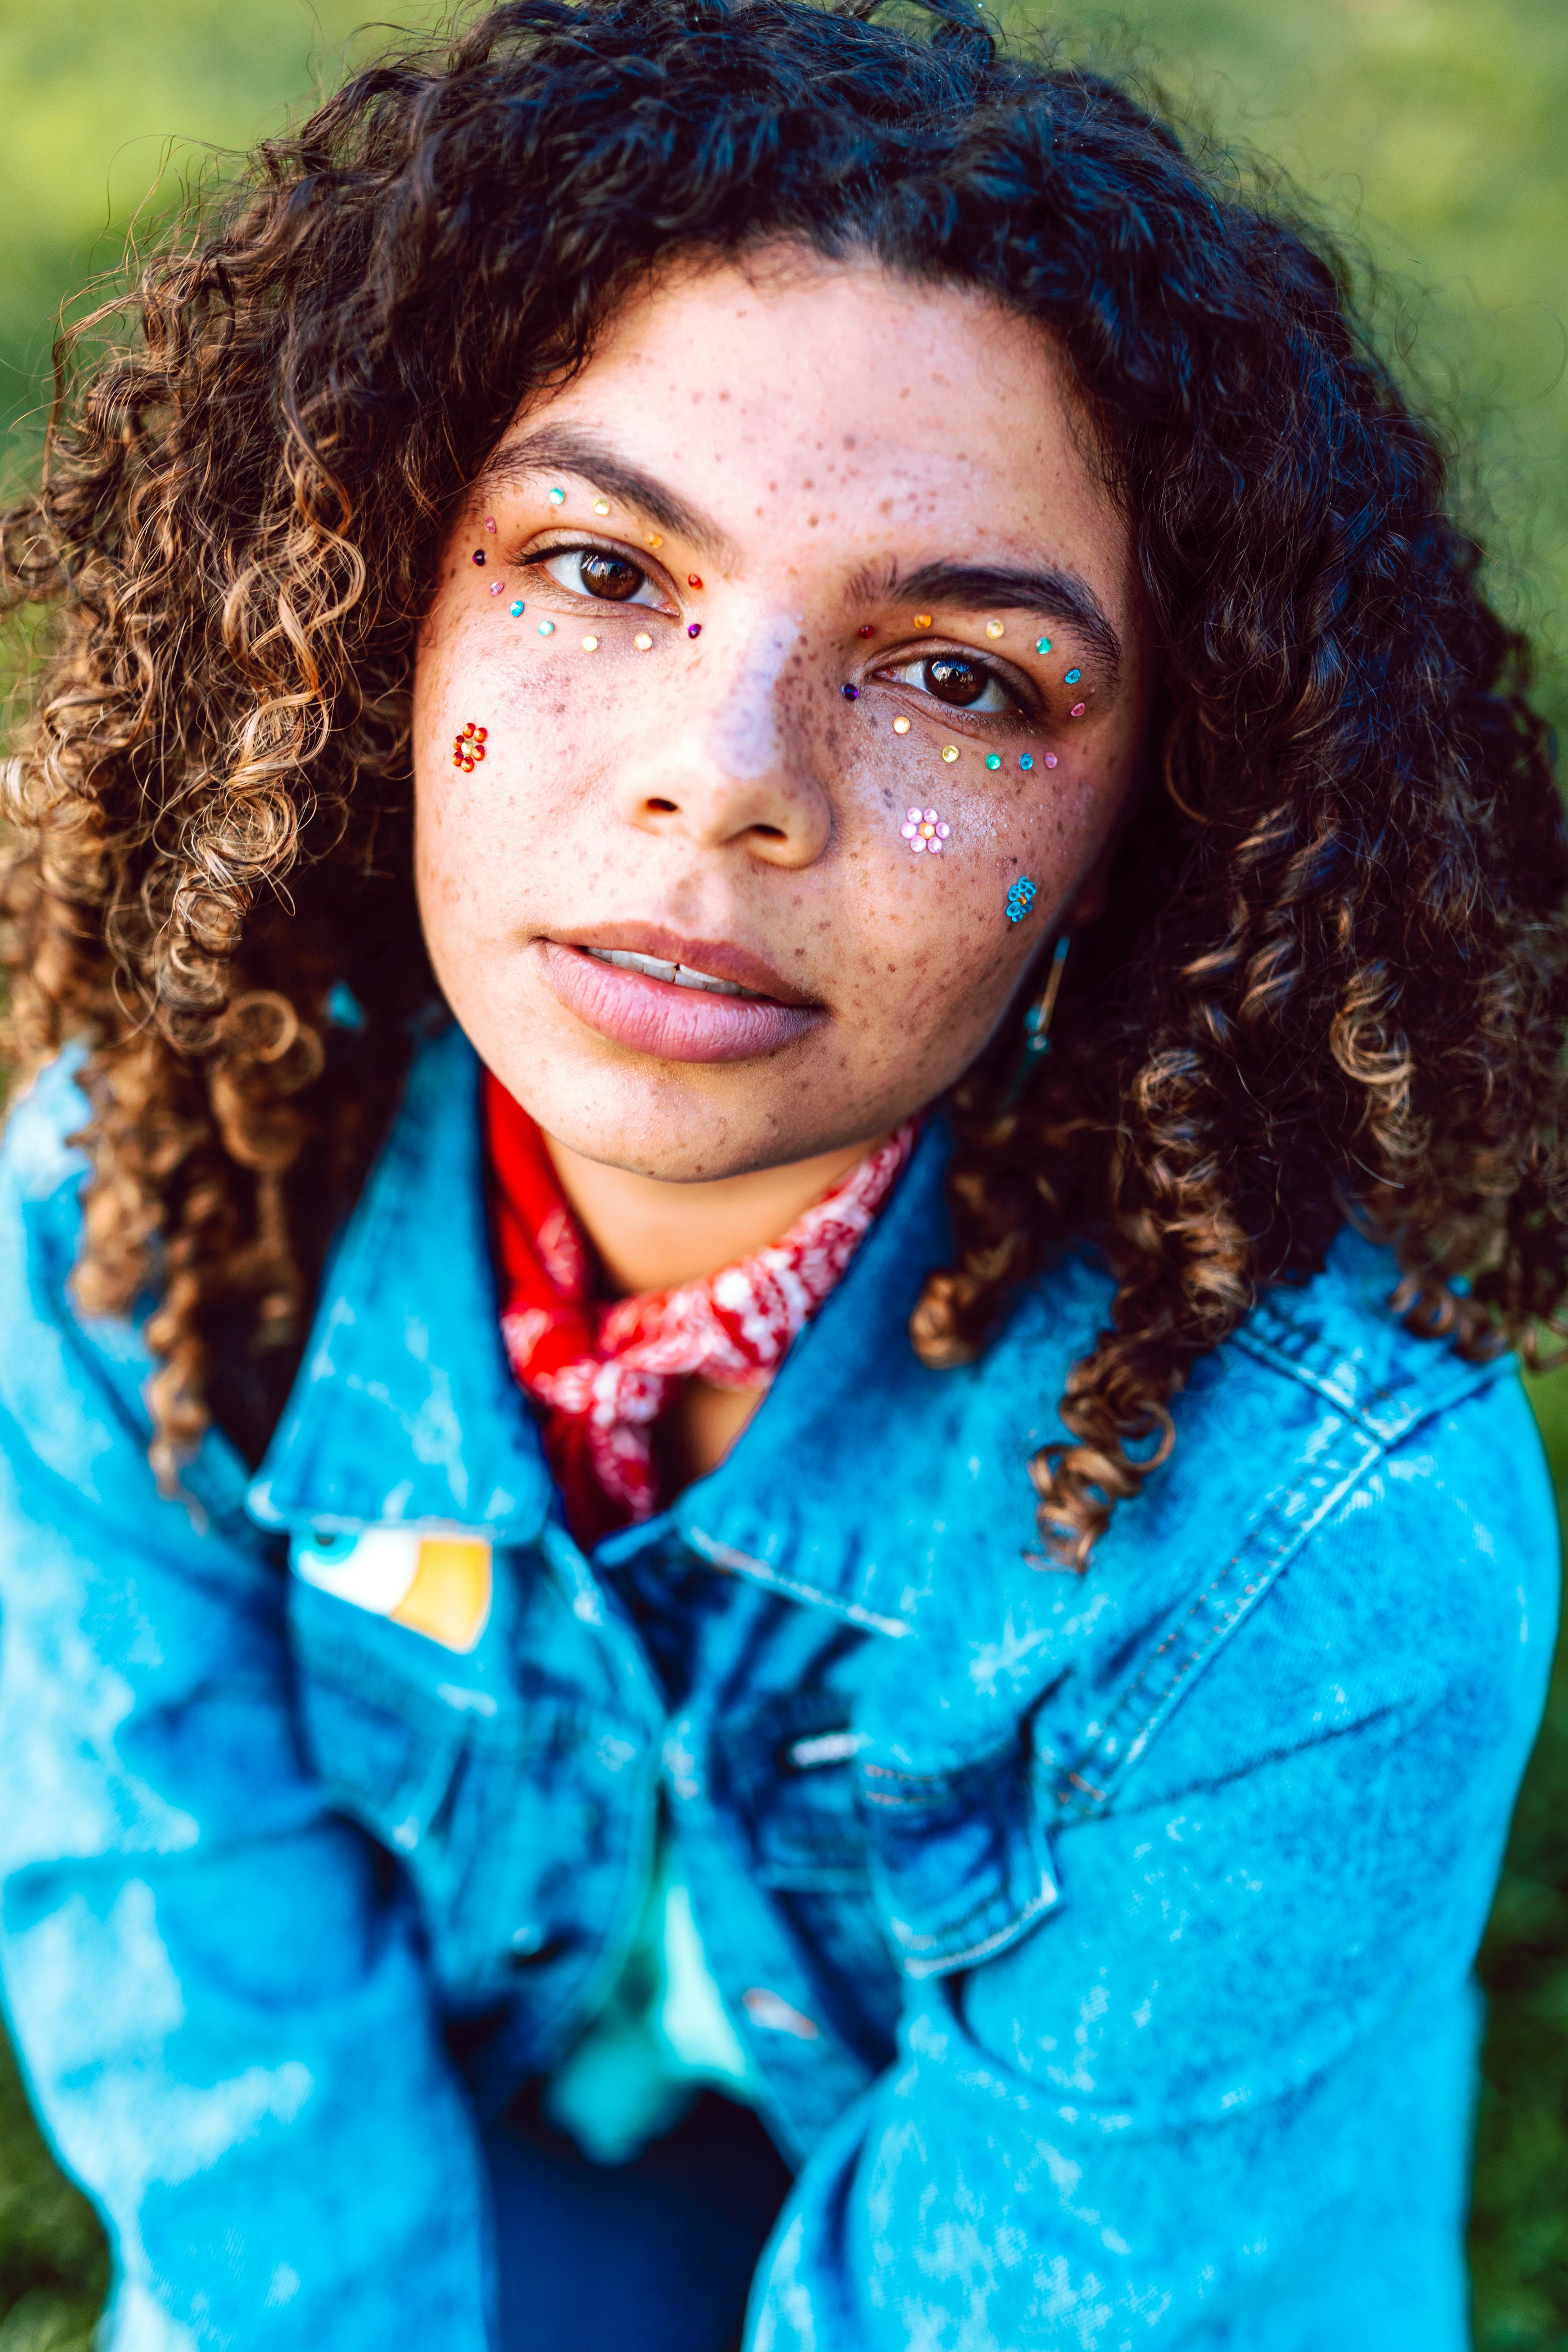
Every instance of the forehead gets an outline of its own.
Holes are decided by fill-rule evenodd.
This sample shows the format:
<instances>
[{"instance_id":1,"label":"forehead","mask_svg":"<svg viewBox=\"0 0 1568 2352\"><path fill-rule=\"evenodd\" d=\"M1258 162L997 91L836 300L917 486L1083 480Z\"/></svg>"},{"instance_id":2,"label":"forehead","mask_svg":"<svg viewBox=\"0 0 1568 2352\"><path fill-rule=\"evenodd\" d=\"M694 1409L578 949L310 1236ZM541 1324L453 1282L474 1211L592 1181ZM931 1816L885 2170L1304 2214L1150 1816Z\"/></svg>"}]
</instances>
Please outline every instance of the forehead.
<instances>
[{"instance_id":1,"label":"forehead","mask_svg":"<svg viewBox=\"0 0 1568 2352\"><path fill-rule=\"evenodd\" d=\"M1092 438L1063 356L1047 332L973 289L911 284L865 260L828 263L785 248L735 265L680 268L625 305L610 322L587 366L561 391L531 401L513 429L557 423L587 428L631 461L672 476L742 541L758 522L842 536L847 524L871 537L941 524L945 541L966 522L994 546L998 532L1026 553L1045 536L1056 553L1097 554L1115 572L1124 562L1124 530L1095 464Z\"/></svg>"}]
</instances>

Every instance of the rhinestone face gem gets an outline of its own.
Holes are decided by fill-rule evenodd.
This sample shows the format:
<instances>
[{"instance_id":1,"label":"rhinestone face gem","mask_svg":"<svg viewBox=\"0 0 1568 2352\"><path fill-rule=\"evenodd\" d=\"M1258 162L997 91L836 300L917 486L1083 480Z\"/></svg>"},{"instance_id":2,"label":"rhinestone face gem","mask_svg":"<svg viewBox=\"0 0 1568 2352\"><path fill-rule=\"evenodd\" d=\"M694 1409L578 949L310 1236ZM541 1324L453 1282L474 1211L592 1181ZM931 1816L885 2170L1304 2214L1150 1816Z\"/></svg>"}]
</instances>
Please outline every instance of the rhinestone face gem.
<instances>
[{"instance_id":1,"label":"rhinestone face gem","mask_svg":"<svg viewBox=\"0 0 1568 2352\"><path fill-rule=\"evenodd\" d=\"M566 495L564 488L552 487L548 492L549 502L557 509L564 505Z\"/></svg>"},{"instance_id":2,"label":"rhinestone face gem","mask_svg":"<svg viewBox=\"0 0 1568 2352\"><path fill-rule=\"evenodd\" d=\"M956 745L950 744L942 747L941 756L945 763L951 764L956 761L960 755L959 749Z\"/></svg>"},{"instance_id":3,"label":"rhinestone face gem","mask_svg":"<svg viewBox=\"0 0 1568 2352\"><path fill-rule=\"evenodd\" d=\"M487 532L493 535L497 532L497 522L493 517L487 517L484 527Z\"/></svg>"},{"instance_id":4,"label":"rhinestone face gem","mask_svg":"<svg viewBox=\"0 0 1568 2352\"><path fill-rule=\"evenodd\" d=\"M511 617L521 617L523 614L525 607L522 600L515 600L510 607L510 614Z\"/></svg>"},{"instance_id":5,"label":"rhinestone face gem","mask_svg":"<svg viewBox=\"0 0 1568 2352\"><path fill-rule=\"evenodd\" d=\"M498 581L490 583L489 593L493 596L498 596L503 593L504 585L503 582Z\"/></svg>"},{"instance_id":6,"label":"rhinestone face gem","mask_svg":"<svg viewBox=\"0 0 1568 2352\"><path fill-rule=\"evenodd\" d=\"M906 734L910 730L911 721L907 716L900 716L893 720L893 731L900 736Z\"/></svg>"},{"instance_id":7,"label":"rhinestone face gem","mask_svg":"<svg viewBox=\"0 0 1568 2352\"><path fill-rule=\"evenodd\" d=\"M916 614L914 617L915 626L921 628L928 628L931 625L932 616L929 614Z\"/></svg>"},{"instance_id":8,"label":"rhinestone face gem","mask_svg":"<svg viewBox=\"0 0 1568 2352\"><path fill-rule=\"evenodd\" d=\"M1006 903L1006 917L1008 921L1015 924L1024 919L1029 912L1037 895L1036 887L1026 875L1016 879L1009 891Z\"/></svg>"},{"instance_id":9,"label":"rhinestone face gem","mask_svg":"<svg viewBox=\"0 0 1568 2352\"><path fill-rule=\"evenodd\" d=\"M555 625L552 621L543 620L538 625L538 633L542 636L547 637L553 635L555 631Z\"/></svg>"},{"instance_id":10,"label":"rhinestone face gem","mask_svg":"<svg viewBox=\"0 0 1568 2352\"><path fill-rule=\"evenodd\" d=\"M1064 683L1069 685L1075 685L1079 683L1081 677L1080 668L1075 667L1065 673Z\"/></svg>"},{"instance_id":11,"label":"rhinestone face gem","mask_svg":"<svg viewBox=\"0 0 1568 2352\"><path fill-rule=\"evenodd\" d=\"M688 575L688 585L694 589L700 589L703 583L700 575L693 573Z\"/></svg>"},{"instance_id":12,"label":"rhinestone face gem","mask_svg":"<svg viewBox=\"0 0 1568 2352\"><path fill-rule=\"evenodd\" d=\"M1032 771L1035 763L1033 754L1025 753L1020 756L1020 768L1026 772Z\"/></svg>"},{"instance_id":13,"label":"rhinestone face gem","mask_svg":"<svg viewBox=\"0 0 1568 2352\"><path fill-rule=\"evenodd\" d=\"M484 760L488 730L469 720L454 738L453 766L470 774L476 765Z\"/></svg>"},{"instance_id":14,"label":"rhinestone face gem","mask_svg":"<svg viewBox=\"0 0 1568 2352\"><path fill-rule=\"evenodd\" d=\"M647 543L650 549L656 550L662 546L663 541L662 535L656 532L652 532L647 535Z\"/></svg>"},{"instance_id":15,"label":"rhinestone face gem","mask_svg":"<svg viewBox=\"0 0 1568 2352\"><path fill-rule=\"evenodd\" d=\"M868 639L873 635L874 630L872 625L862 625L858 631L858 635L863 639Z\"/></svg>"},{"instance_id":16,"label":"rhinestone face gem","mask_svg":"<svg viewBox=\"0 0 1568 2352\"><path fill-rule=\"evenodd\" d=\"M1037 640L1036 646L1037 654L1047 655L1052 650L1052 641L1047 637L1042 636Z\"/></svg>"},{"instance_id":17,"label":"rhinestone face gem","mask_svg":"<svg viewBox=\"0 0 1568 2352\"><path fill-rule=\"evenodd\" d=\"M986 755L984 764L988 771L994 772L999 770L1002 764L1000 755L994 752Z\"/></svg>"},{"instance_id":18,"label":"rhinestone face gem","mask_svg":"<svg viewBox=\"0 0 1568 2352\"><path fill-rule=\"evenodd\" d=\"M687 632L689 638L694 639L701 634L702 624L693 623L688 625Z\"/></svg>"},{"instance_id":19,"label":"rhinestone face gem","mask_svg":"<svg viewBox=\"0 0 1568 2352\"><path fill-rule=\"evenodd\" d=\"M588 653L598 649L599 640L595 635L585 635L581 641L582 649Z\"/></svg>"},{"instance_id":20,"label":"rhinestone face gem","mask_svg":"<svg viewBox=\"0 0 1568 2352\"><path fill-rule=\"evenodd\" d=\"M1058 757L1054 752L1048 752L1045 754L1044 763L1047 770L1053 770L1058 765Z\"/></svg>"},{"instance_id":21,"label":"rhinestone face gem","mask_svg":"<svg viewBox=\"0 0 1568 2352\"><path fill-rule=\"evenodd\" d=\"M1078 719L1085 715L1086 704L1080 701L1073 706L1069 713L1070 718Z\"/></svg>"},{"instance_id":22,"label":"rhinestone face gem","mask_svg":"<svg viewBox=\"0 0 1568 2352\"><path fill-rule=\"evenodd\" d=\"M472 557L473 563L477 566L483 566L486 562L486 553L481 548L474 551Z\"/></svg>"},{"instance_id":23,"label":"rhinestone face gem","mask_svg":"<svg viewBox=\"0 0 1568 2352\"><path fill-rule=\"evenodd\" d=\"M651 635L647 633L638 633L633 641L637 650L645 652L650 649L653 642Z\"/></svg>"},{"instance_id":24,"label":"rhinestone face gem","mask_svg":"<svg viewBox=\"0 0 1568 2352\"><path fill-rule=\"evenodd\" d=\"M609 501L601 498L595 500L593 504L593 511L601 517L609 515L610 509Z\"/></svg>"},{"instance_id":25,"label":"rhinestone face gem","mask_svg":"<svg viewBox=\"0 0 1568 2352\"><path fill-rule=\"evenodd\" d=\"M1005 632L1005 625L998 621L993 620L985 625L985 635L994 640L1001 638Z\"/></svg>"},{"instance_id":26,"label":"rhinestone face gem","mask_svg":"<svg viewBox=\"0 0 1568 2352\"><path fill-rule=\"evenodd\" d=\"M900 834L913 853L939 855L951 835L951 827L941 820L935 808L915 806L908 810Z\"/></svg>"},{"instance_id":27,"label":"rhinestone face gem","mask_svg":"<svg viewBox=\"0 0 1568 2352\"><path fill-rule=\"evenodd\" d=\"M856 684L847 683L841 687L841 692L844 698L849 700L854 700L858 698L859 688Z\"/></svg>"}]
</instances>

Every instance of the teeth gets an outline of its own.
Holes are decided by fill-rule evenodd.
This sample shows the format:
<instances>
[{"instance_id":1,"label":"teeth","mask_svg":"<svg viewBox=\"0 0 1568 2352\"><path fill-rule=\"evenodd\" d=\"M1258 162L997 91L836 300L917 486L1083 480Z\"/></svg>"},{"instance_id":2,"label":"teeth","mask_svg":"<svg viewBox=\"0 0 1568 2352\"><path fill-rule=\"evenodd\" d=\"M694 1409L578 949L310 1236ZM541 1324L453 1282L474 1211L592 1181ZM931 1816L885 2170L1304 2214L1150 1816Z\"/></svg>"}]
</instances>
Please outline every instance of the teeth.
<instances>
[{"instance_id":1,"label":"teeth","mask_svg":"<svg viewBox=\"0 0 1568 2352\"><path fill-rule=\"evenodd\" d=\"M595 960L682 987L735 997L752 996L756 993L693 968L633 951L585 950Z\"/></svg>"}]
</instances>

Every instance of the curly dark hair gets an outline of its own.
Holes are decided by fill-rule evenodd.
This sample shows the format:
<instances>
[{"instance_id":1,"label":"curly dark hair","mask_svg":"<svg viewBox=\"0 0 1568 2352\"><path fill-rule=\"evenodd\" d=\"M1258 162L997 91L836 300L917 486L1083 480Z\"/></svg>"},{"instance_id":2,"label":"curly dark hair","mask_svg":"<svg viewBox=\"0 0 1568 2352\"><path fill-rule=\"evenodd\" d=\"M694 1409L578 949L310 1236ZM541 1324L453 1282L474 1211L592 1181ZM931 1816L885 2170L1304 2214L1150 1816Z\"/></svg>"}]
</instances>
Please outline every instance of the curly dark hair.
<instances>
[{"instance_id":1,"label":"curly dark hair","mask_svg":"<svg viewBox=\"0 0 1568 2352\"><path fill-rule=\"evenodd\" d=\"M1526 703L1527 651L1479 593L1479 550L1447 512L1443 454L1356 323L1349 274L1331 250L1187 151L1167 122L1105 77L995 47L969 0L931 0L912 32L798 0L510 0L437 51L405 42L251 161L237 186L140 268L133 288L63 341L43 484L4 519L3 595L54 606L57 644L13 771L8 889L13 1050L24 1066L83 1036L91 1167L78 1296L100 1311L152 1298L153 1455L165 1480L214 1415L254 1454L282 1396L328 1234L361 1181L433 992L411 888L409 696L415 636L442 526L528 393L583 365L616 306L675 255L725 257L777 239L987 293L1060 341L1133 541L1158 682L1144 793L1116 856L1107 913L1074 948L1042 1076L1008 1108L1016 1017L954 1091L956 1263L930 1276L912 1333L929 1363L979 1350L1017 1286L1069 1240L1100 1249L1116 1278L1109 1327L1068 1380L1058 1444L1033 1465L1052 1557L1082 1567L1110 1513L1170 1450L1173 1402L1193 1361L1234 1331L1265 1285L1303 1278L1347 1217L1394 1245L1398 1313L1472 1354L1530 1338L1563 1300L1566 838L1542 724ZM339 982L363 1009L358 1028L328 1018Z\"/></svg>"}]
</instances>

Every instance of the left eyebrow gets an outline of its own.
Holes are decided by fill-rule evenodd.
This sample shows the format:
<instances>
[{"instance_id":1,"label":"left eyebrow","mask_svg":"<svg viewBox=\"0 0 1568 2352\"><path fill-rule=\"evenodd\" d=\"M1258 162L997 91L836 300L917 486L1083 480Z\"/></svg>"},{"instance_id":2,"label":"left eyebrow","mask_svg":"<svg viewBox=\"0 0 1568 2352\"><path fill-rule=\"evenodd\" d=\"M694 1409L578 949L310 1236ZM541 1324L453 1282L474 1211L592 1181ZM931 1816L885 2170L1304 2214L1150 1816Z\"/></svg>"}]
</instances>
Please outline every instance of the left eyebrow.
<instances>
[{"instance_id":1,"label":"left eyebrow","mask_svg":"<svg viewBox=\"0 0 1568 2352\"><path fill-rule=\"evenodd\" d=\"M1075 628L1091 647L1112 682L1120 669L1122 647L1118 633L1092 589L1079 575L1059 568L978 565L940 562L923 565L909 574L857 579L850 586L851 601L869 601L874 595L896 594L900 602L976 610L1018 611Z\"/></svg>"}]
</instances>

